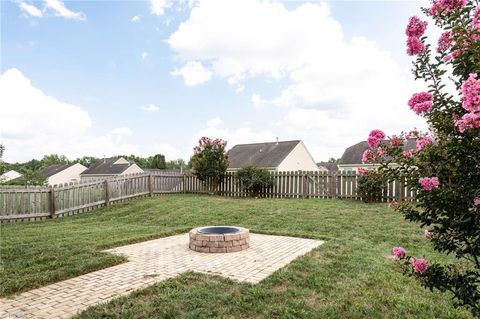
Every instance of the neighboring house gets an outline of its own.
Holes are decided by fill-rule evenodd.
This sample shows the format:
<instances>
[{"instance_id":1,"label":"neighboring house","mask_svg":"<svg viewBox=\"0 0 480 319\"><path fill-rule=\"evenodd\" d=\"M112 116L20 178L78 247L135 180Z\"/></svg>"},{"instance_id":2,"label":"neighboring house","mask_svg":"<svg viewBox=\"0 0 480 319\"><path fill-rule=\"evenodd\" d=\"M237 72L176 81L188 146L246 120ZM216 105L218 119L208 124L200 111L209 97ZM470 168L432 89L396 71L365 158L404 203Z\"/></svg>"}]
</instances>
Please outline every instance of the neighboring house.
<instances>
[{"instance_id":1,"label":"neighboring house","mask_svg":"<svg viewBox=\"0 0 480 319\"><path fill-rule=\"evenodd\" d=\"M362 163L362 158L363 154L369 147L367 141L363 141L358 143L347 148L343 154L338 165L338 170L344 172L350 172L357 171L359 167L368 168L372 168L378 166L377 164L372 164ZM404 150L413 150L416 146L416 139L408 139L404 146ZM388 144L388 141L382 141L383 144Z\"/></svg>"},{"instance_id":2,"label":"neighboring house","mask_svg":"<svg viewBox=\"0 0 480 319\"><path fill-rule=\"evenodd\" d=\"M338 165L337 163L327 162L319 162L321 163L317 163L317 165L320 171L325 172L334 172L338 171Z\"/></svg>"},{"instance_id":3,"label":"neighboring house","mask_svg":"<svg viewBox=\"0 0 480 319\"><path fill-rule=\"evenodd\" d=\"M250 165L274 171L317 171L319 170L313 158L305 146L303 142L299 140L293 141L274 142L266 143L240 144L235 146L228 151L229 161L228 171L235 171L245 166Z\"/></svg>"},{"instance_id":4,"label":"neighboring house","mask_svg":"<svg viewBox=\"0 0 480 319\"><path fill-rule=\"evenodd\" d=\"M55 185L59 185L72 183L81 181L80 174L87 169L84 165L77 163L73 164L58 164L52 165L44 169L39 173L46 178L47 184L52 186Z\"/></svg>"},{"instance_id":5,"label":"neighboring house","mask_svg":"<svg viewBox=\"0 0 480 319\"><path fill-rule=\"evenodd\" d=\"M8 182L21 177L23 176L22 174L14 170L10 170L0 175L0 183Z\"/></svg>"},{"instance_id":6,"label":"neighboring house","mask_svg":"<svg viewBox=\"0 0 480 319\"><path fill-rule=\"evenodd\" d=\"M113 157L99 160L90 167L80 174L82 182L86 180L100 179L104 178L121 176L131 174L138 174L144 172L139 166L132 161L128 161L122 157Z\"/></svg>"}]
</instances>

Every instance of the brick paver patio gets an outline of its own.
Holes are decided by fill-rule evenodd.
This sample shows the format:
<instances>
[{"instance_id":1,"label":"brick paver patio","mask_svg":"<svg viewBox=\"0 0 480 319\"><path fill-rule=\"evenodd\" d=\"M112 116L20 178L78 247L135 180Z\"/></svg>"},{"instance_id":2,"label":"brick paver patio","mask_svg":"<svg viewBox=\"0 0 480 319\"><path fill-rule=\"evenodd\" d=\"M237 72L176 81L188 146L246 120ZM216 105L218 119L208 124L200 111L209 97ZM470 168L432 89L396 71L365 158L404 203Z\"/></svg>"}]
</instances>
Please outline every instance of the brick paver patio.
<instances>
[{"instance_id":1,"label":"brick paver patio","mask_svg":"<svg viewBox=\"0 0 480 319\"><path fill-rule=\"evenodd\" d=\"M223 254L202 253L191 251L188 247L188 234L182 234L106 250L110 252L128 255L128 262L26 292L19 295L12 299L0 299L0 318L67 318L85 309L89 306L104 302L132 291L175 276L186 271L193 271L224 276L235 280L253 283L257 283L278 269L286 265L296 258L323 244L322 241L292 237L250 234L250 248L245 251Z\"/></svg>"}]
</instances>

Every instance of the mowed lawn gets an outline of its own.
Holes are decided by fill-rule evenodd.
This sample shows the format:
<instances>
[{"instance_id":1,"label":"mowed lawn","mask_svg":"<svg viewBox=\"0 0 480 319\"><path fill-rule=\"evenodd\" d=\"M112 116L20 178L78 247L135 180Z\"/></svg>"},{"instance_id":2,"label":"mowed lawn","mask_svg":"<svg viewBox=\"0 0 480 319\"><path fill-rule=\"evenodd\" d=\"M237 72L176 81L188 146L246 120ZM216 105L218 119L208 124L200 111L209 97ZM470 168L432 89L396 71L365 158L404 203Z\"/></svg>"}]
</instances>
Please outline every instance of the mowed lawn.
<instances>
[{"instance_id":1,"label":"mowed lawn","mask_svg":"<svg viewBox=\"0 0 480 319\"><path fill-rule=\"evenodd\" d=\"M77 318L469 318L468 312L454 309L449 295L424 290L414 279L403 274L398 264L389 258L393 246L402 245L413 255L435 261L446 259L433 251L419 226L405 221L401 215L388 208L385 204L364 204L356 201L284 199L235 199L212 196L184 195L169 195L118 204L86 214L50 221L1 225L1 252L2 270L0 287L2 296L9 295L124 262L122 257L100 252L103 249L184 232L196 226L218 224L245 226L253 232L313 238L327 241L323 245L278 271L257 285L240 283L219 277L192 273L188 273L114 300L110 303L89 308Z\"/></svg>"}]
</instances>

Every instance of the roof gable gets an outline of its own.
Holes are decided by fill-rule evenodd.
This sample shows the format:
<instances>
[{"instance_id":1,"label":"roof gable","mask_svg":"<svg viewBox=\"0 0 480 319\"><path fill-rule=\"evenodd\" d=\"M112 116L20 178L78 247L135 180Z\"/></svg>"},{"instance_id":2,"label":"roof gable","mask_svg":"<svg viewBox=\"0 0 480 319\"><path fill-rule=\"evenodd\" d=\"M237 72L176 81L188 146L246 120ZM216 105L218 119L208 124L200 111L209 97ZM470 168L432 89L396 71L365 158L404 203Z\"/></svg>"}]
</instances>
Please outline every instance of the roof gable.
<instances>
[{"instance_id":1,"label":"roof gable","mask_svg":"<svg viewBox=\"0 0 480 319\"><path fill-rule=\"evenodd\" d=\"M121 157L113 157L111 158L101 159L94 163L93 165L79 175L116 175L121 174L130 167L133 163L127 161Z\"/></svg>"},{"instance_id":2,"label":"roof gable","mask_svg":"<svg viewBox=\"0 0 480 319\"><path fill-rule=\"evenodd\" d=\"M236 169L247 165L251 165L263 168L277 168L280 164L301 141L297 140L294 141L275 142L267 143L241 144L235 146L228 151L229 161L229 169Z\"/></svg>"},{"instance_id":3,"label":"roof gable","mask_svg":"<svg viewBox=\"0 0 480 319\"><path fill-rule=\"evenodd\" d=\"M53 164L55 165L51 165L41 171L40 173L46 178L50 177L76 164Z\"/></svg>"}]
</instances>

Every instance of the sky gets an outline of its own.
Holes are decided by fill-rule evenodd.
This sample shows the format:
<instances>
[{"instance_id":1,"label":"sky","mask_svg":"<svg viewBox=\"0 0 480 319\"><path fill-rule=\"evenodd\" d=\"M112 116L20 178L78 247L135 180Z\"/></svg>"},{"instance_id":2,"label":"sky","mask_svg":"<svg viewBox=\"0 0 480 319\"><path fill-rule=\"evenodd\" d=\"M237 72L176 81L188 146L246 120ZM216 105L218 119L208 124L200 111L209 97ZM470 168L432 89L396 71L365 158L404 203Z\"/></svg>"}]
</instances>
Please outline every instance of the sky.
<instances>
[{"instance_id":1,"label":"sky","mask_svg":"<svg viewBox=\"0 0 480 319\"><path fill-rule=\"evenodd\" d=\"M188 160L198 139L203 136L226 139L230 148L236 144L282 140L303 140L316 162L339 157L347 147L365 139L371 129L382 129L389 135L416 128L425 129L426 123L407 108L407 102L412 93L424 87L422 83L415 83L410 71L411 59L405 53L405 26L410 15L421 15L420 8L429 4L418 1L325 1L191 0L114 1L1 0L0 113L0 142L6 146L4 161L25 161L52 153L63 154L72 159L86 155L102 157L123 154L146 156L162 153L170 160L181 158Z\"/></svg>"}]
</instances>

